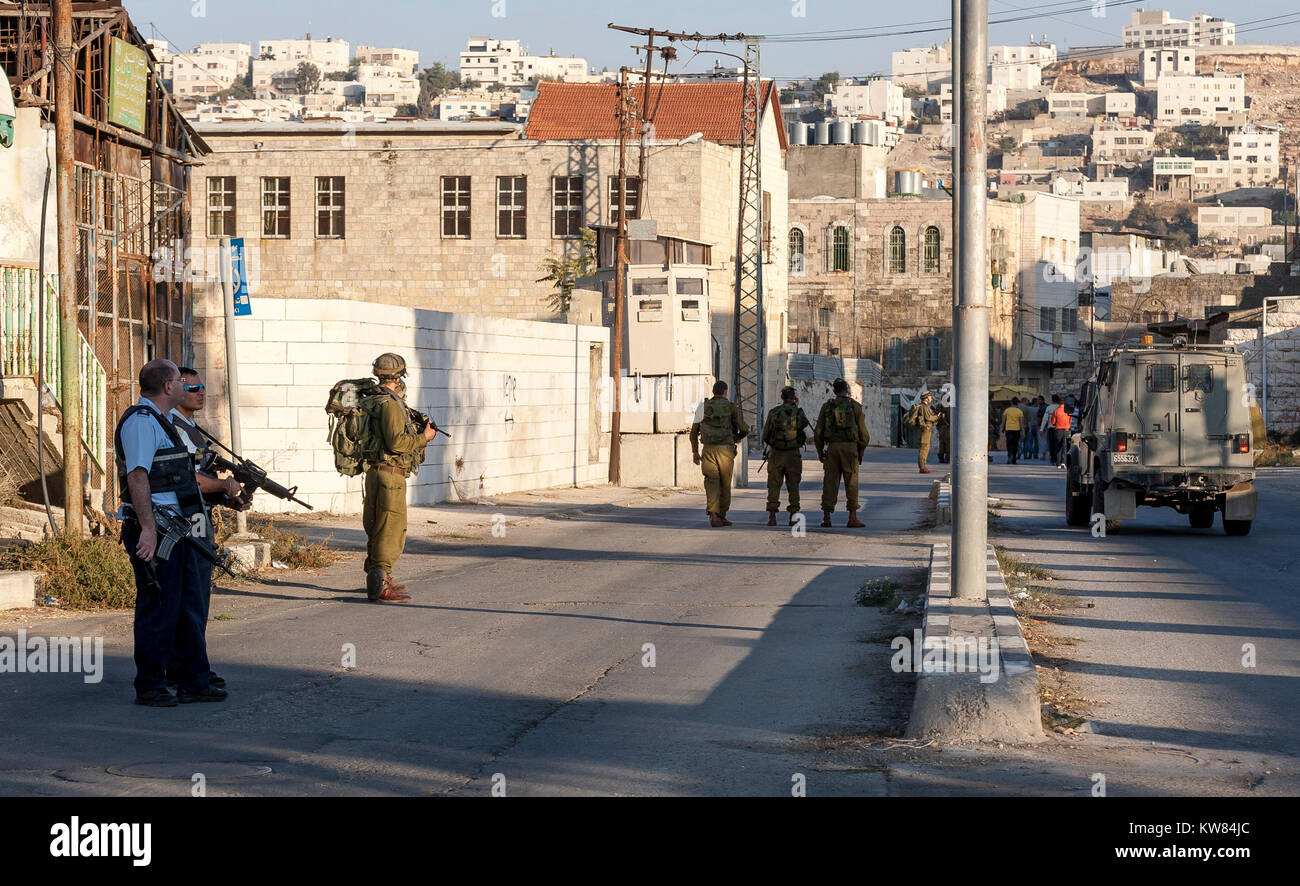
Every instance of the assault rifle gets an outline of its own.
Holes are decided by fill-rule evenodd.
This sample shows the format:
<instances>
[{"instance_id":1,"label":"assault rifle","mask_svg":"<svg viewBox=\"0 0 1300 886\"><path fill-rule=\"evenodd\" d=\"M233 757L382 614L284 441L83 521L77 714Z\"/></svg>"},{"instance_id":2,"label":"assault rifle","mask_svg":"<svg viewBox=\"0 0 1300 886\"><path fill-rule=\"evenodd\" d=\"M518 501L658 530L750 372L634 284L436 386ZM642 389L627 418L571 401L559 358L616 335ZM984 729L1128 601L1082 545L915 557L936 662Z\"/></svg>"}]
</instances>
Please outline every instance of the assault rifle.
<instances>
[{"instance_id":1,"label":"assault rifle","mask_svg":"<svg viewBox=\"0 0 1300 886\"><path fill-rule=\"evenodd\" d=\"M204 538L205 533L196 533L196 527L181 514L170 506L164 505L154 505L153 510L155 519L157 542L154 559L145 564L145 568L154 585L158 586L154 560L165 561L169 559L176 545L181 542L188 542L199 555L224 571L233 578L237 577L229 568L227 558L220 556L220 552L210 547ZM206 520L206 515L198 515Z\"/></svg>"},{"instance_id":2,"label":"assault rifle","mask_svg":"<svg viewBox=\"0 0 1300 886\"><path fill-rule=\"evenodd\" d=\"M436 433L449 438L452 436L437 426L437 424L427 414L408 407L409 412L422 433L426 427L432 426Z\"/></svg>"},{"instance_id":3,"label":"assault rifle","mask_svg":"<svg viewBox=\"0 0 1300 886\"><path fill-rule=\"evenodd\" d=\"M244 493L237 499L242 506L250 502L255 491L261 489L278 498L295 502L310 510L314 508L296 496L298 486L286 487L270 479L263 468L235 453L202 428L196 425L199 431L217 447L229 454L229 459L223 457L214 451L209 452L198 469L204 472L230 471L237 482L243 486Z\"/></svg>"}]
</instances>

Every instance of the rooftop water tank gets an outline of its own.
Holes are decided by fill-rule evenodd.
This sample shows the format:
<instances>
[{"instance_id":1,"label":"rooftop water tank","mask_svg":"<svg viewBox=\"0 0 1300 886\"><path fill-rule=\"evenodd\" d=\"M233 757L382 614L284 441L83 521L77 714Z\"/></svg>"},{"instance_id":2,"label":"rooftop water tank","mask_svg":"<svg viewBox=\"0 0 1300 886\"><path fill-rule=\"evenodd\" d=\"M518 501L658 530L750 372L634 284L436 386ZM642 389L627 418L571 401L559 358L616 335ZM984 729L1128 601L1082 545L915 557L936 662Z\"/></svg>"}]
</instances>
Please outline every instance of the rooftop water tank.
<instances>
[{"instance_id":1,"label":"rooftop water tank","mask_svg":"<svg viewBox=\"0 0 1300 886\"><path fill-rule=\"evenodd\" d=\"M814 144L821 145L825 145L830 143L830 125L828 121L820 121L815 124L814 131L815 131Z\"/></svg>"},{"instance_id":2,"label":"rooftop water tank","mask_svg":"<svg viewBox=\"0 0 1300 886\"><path fill-rule=\"evenodd\" d=\"M807 128L805 124L797 122L788 125L789 143L792 145L807 145Z\"/></svg>"},{"instance_id":3,"label":"rooftop water tank","mask_svg":"<svg viewBox=\"0 0 1300 886\"><path fill-rule=\"evenodd\" d=\"M919 169L897 169L895 173L895 192L899 195L921 195L923 186L923 172Z\"/></svg>"},{"instance_id":4,"label":"rooftop water tank","mask_svg":"<svg viewBox=\"0 0 1300 886\"><path fill-rule=\"evenodd\" d=\"M831 143L839 145L849 144L851 140L852 125L850 121L838 120L834 122L831 132Z\"/></svg>"}]
</instances>

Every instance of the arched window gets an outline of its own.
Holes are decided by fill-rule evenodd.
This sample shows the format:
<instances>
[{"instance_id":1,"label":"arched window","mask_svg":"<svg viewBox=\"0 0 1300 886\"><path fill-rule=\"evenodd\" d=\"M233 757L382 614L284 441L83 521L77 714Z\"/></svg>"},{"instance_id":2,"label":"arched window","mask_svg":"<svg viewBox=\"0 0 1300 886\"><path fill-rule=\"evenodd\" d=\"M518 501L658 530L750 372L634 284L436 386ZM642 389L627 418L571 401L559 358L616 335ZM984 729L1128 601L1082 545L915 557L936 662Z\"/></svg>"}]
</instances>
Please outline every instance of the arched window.
<instances>
[{"instance_id":1,"label":"arched window","mask_svg":"<svg viewBox=\"0 0 1300 886\"><path fill-rule=\"evenodd\" d=\"M832 231L831 270L848 272L850 268L849 231L847 227L838 224Z\"/></svg>"},{"instance_id":2,"label":"arched window","mask_svg":"<svg viewBox=\"0 0 1300 886\"><path fill-rule=\"evenodd\" d=\"M789 274L794 275L803 275L805 271L805 238L803 232L797 228L792 228L789 233Z\"/></svg>"},{"instance_id":3,"label":"arched window","mask_svg":"<svg viewBox=\"0 0 1300 886\"><path fill-rule=\"evenodd\" d=\"M899 337L893 337L890 339L886 357L887 371L894 373L902 372L903 368L903 340Z\"/></svg>"},{"instance_id":4,"label":"arched window","mask_svg":"<svg viewBox=\"0 0 1300 886\"><path fill-rule=\"evenodd\" d=\"M940 368L940 339L936 336L928 336L925 340L925 370L928 372L937 372Z\"/></svg>"},{"instance_id":5,"label":"arched window","mask_svg":"<svg viewBox=\"0 0 1300 886\"><path fill-rule=\"evenodd\" d=\"M904 230L898 226L894 226L889 233L888 248L889 274L902 274L906 272L906 236Z\"/></svg>"},{"instance_id":6,"label":"arched window","mask_svg":"<svg viewBox=\"0 0 1300 886\"><path fill-rule=\"evenodd\" d=\"M935 226L928 226L924 232L923 267L924 273L938 273L940 269L940 253L941 237L939 229Z\"/></svg>"}]
</instances>

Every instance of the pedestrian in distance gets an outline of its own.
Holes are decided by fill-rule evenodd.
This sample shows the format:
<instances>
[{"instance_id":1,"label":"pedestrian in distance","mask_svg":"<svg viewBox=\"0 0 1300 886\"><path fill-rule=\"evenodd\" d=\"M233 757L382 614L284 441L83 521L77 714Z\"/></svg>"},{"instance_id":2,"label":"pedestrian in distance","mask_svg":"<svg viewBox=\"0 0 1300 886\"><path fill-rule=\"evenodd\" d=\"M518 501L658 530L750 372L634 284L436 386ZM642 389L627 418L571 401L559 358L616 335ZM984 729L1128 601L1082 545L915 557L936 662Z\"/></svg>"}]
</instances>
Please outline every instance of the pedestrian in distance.
<instances>
[{"instance_id":1,"label":"pedestrian in distance","mask_svg":"<svg viewBox=\"0 0 1300 886\"><path fill-rule=\"evenodd\" d=\"M804 429L812 425L799 405L797 394L792 387L787 386L780 391L781 404L770 410L766 418L762 434L762 441L768 448L766 454L768 478L767 525L776 526L776 513L780 508L781 489L783 482L787 486L789 525L795 525L795 515L800 509L800 495L799 488L802 472L802 448L808 439Z\"/></svg>"},{"instance_id":2,"label":"pedestrian in distance","mask_svg":"<svg viewBox=\"0 0 1300 886\"><path fill-rule=\"evenodd\" d=\"M118 514L122 521L121 540L131 561L136 586L134 644L136 704L168 708L180 703L225 701L226 690L212 686L204 632L205 575L198 566L199 555L188 538L172 538L171 550L161 559L159 521L166 523L167 511L178 514L187 525L205 533L208 518L190 451L167 416L182 401L182 377L176 364L163 358L147 362L139 372L140 400L122 413L114 432L114 455L123 504ZM175 696L166 687L169 667L178 685Z\"/></svg>"},{"instance_id":3,"label":"pedestrian in distance","mask_svg":"<svg viewBox=\"0 0 1300 886\"><path fill-rule=\"evenodd\" d=\"M738 406L727 398L728 384L718 379L713 386L713 396L697 406L689 437L695 464L701 466L706 494L706 508L711 528L733 525L726 517L731 504L731 484L738 443L750 432Z\"/></svg>"},{"instance_id":4,"label":"pedestrian in distance","mask_svg":"<svg viewBox=\"0 0 1300 886\"><path fill-rule=\"evenodd\" d=\"M933 429L941 422L941 414L931 407L932 395L929 391L923 391L918 401L908 413L904 420L904 424L921 429L917 460L919 473L932 473L926 466L930 449Z\"/></svg>"},{"instance_id":5,"label":"pedestrian in distance","mask_svg":"<svg viewBox=\"0 0 1300 886\"><path fill-rule=\"evenodd\" d=\"M1068 437L1071 427L1072 417L1059 395L1053 395L1053 406L1050 411L1052 442L1052 458L1058 469L1064 469Z\"/></svg>"},{"instance_id":6,"label":"pedestrian in distance","mask_svg":"<svg viewBox=\"0 0 1300 886\"><path fill-rule=\"evenodd\" d=\"M844 484L846 505L849 515L846 527L861 528L865 525L858 518L859 502L859 469L869 438L862 406L850 397L850 386L842 379L836 379L832 385L835 398L822 405L815 428L814 439L819 459L824 467L822 506L823 514L822 527L832 527L831 516L836 506L841 478Z\"/></svg>"},{"instance_id":7,"label":"pedestrian in distance","mask_svg":"<svg viewBox=\"0 0 1300 886\"><path fill-rule=\"evenodd\" d=\"M1018 464L1020 449L1020 437L1024 422L1024 414L1019 407L1019 398L1013 397L1009 405L1004 411L1002 417L1002 429L1006 440L1007 464L1012 465Z\"/></svg>"},{"instance_id":8,"label":"pedestrian in distance","mask_svg":"<svg viewBox=\"0 0 1300 886\"><path fill-rule=\"evenodd\" d=\"M392 568L404 549L407 530L406 480L423 463L426 446L439 433L435 424L426 420L422 428L406 400L406 365L402 356L386 352L376 359L372 368L382 392L367 398L363 409L370 417L370 431L374 452L368 460L363 495L363 527L367 536L367 556L364 564L367 596L371 602L405 602L411 600L405 585L392 580Z\"/></svg>"},{"instance_id":9,"label":"pedestrian in distance","mask_svg":"<svg viewBox=\"0 0 1300 886\"><path fill-rule=\"evenodd\" d=\"M1037 405L1033 425L1033 430L1035 441L1035 457L1044 460L1048 459L1047 428L1047 405L1044 397L1040 394L1037 398Z\"/></svg>"},{"instance_id":10,"label":"pedestrian in distance","mask_svg":"<svg viewBox=\"0 0 1300 886\"><path fill-rule=\"evenodd\" d=\"M195 416L205 406L205 385L196 370L190 367L179 367L182 383L182 393L180 401L170 412L168 417L193 457L196 479L210 518L212 508L220 506L239 511L245 511L251 507L251 497L243 502L243 487L233 479L221 479L214 473L200 469L209 450L209 440L199 428ZM197 564L202 575L202 624L205 635L210 609L214 563L200 556ZM180 669L180 649L174 651L168 671L168 688L179 688L178 676ZM209 519L203 522L203 540L215 551L217 547L214 522ZM226 681L213 671L209 671L209 685L221 689L226 689Z\"/></svg>"}]
</instances>

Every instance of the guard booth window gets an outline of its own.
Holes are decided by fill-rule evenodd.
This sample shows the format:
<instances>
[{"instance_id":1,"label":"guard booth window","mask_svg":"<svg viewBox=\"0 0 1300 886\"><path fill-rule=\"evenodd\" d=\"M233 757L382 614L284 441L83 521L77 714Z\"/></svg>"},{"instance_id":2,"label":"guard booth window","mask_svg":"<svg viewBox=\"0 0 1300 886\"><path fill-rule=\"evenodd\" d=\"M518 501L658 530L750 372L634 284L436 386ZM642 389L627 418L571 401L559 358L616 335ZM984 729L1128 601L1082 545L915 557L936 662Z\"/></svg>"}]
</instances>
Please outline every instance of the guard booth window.
<instances>
[{"instance_id":1,"label":"guard booth window","mask_svg":"<svg viewBox=\"0 0 1300 886\"><path fill-rule=\"evenodd\" d=\"M1156 393L1169 393L1175 391L1175 366L1171 364L1150 364L1147 370L1147 387L1149 392Z\"/></svg>"}]
</instances>

